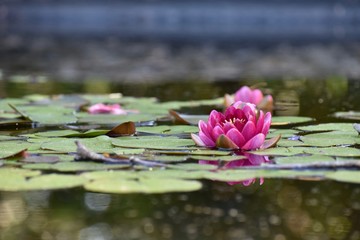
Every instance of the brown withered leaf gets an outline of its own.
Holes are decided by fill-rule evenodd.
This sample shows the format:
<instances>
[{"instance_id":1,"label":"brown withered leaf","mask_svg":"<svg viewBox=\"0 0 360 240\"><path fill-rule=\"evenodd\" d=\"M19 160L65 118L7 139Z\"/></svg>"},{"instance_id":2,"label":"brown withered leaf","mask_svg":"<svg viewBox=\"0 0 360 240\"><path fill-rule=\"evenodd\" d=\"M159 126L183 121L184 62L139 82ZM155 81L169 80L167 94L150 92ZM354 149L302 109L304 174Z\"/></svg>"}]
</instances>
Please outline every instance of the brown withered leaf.
<instances>
[{"instance_id":1,"label":"brown withered leaf","mask_svg":"<svg viewBox=\"0 0 360 240\"><path fill-rule=\"evenodd\" d=\"M272 138L264 141L265 142L261 145L260 149L265 149L270 148L276 146L277 142L281 139L281 134L279 134L279 135Z\"/></svg>"},{"instance_id":2,"label":"brown withered leaf","mask_svg":"<svg viewBox=\"0 0 360 240\"><path fill-rule=\"evenodd\" d=\"M133 135L137 132L136 131L135 123L131 121L127 122L125 122L115 127L109 131L106 135L110 137L126 136Z\"/></svg>"},{"instance_id":3,"label":"brown withered leaf","mask_svg":"<svg viewBox=\"0 0 360 240\"><path fill-rule=\"evenodd\" d=\"M191 125L191 123L186 120L185 119L181 117L179 113L175 111L170 109L169 112L170 116L172 117L175 124L184 125Z\"/></svg>"}]
</instances>

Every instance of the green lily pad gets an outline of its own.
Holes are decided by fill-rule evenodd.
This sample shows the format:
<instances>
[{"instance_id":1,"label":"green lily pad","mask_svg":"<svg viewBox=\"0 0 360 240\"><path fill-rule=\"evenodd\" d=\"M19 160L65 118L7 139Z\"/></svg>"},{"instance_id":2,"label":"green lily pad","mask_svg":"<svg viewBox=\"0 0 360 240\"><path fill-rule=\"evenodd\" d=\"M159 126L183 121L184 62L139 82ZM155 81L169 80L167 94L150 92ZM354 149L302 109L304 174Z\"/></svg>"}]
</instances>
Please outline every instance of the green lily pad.
<instances>
[{"instance_id":1,"label":"green lily pad","mask_svg":"<svg viewBox=\"0 0 360 240\"><path fill-rule=\"evenodd\" d=\"M46 170L50 170L62 172L69 172L90 171L95 171L111 169L116 169L127 168L128 166L129 165L115 164L107 164L91 162L57 162L59 163L52 164L46 163L42 163L26 164L22 166L23 168L27 169Z\"/></svg>"},{"instance_id":2,"label":"green lily pad","mask_svg":"<svg viewBox=\"0 0 360 240\"><path fill-rule=\"evenodd\" d=\"M179 164L173 165L169 165L168 168L173 169L190 170L216 170L218 167L214 165L208 164L189 163L181 163Z\"/></svg>"},{"instance_id":3,"label":"green lily pad","mask_svg":"<svg viewBox=\"0 0 360 240\"><path fill-rule=\"evenodd\" d=\"M360 120L360 112L356 111L348 111L346 112L337 112L333 114L334 117L344 119L356 120Z\"/></svg>"},{"instance_id":4,"label":"green lily pad","mask_svg":"<svg viewBox=\"0 0 360 240\"><path fill-rule=\"evenodd\" d=\"M297 129L304 131L332 131L351 132L355 132L355 131L352 124L350 123L323 123L325 124L312 125L300 127L297 127Z\"/></svg>"},{"instance_id":5,"label":"green lily pad","mask_svg":"<svg viewBox=\"0 0 360 240\"><path fill-rule=\"evenodd\" d=\"M32 177L40 175L42 173L39 171L35 171L26 169L14 168L0 168L0 181L7 179L9 177L19 177L21 178Z\"/></svg>"},{"instance_id":6,"label":"green lily pad","mask_svg":"<svg viewBox=\"0 0 360 240\"><path fill-rule=\"evenodd\" d=\"M274 116L276 117L272 117L272 126L282 126L286 125L295 124L304 123L313 121L313 119L308 117L290 116Z\"/></svg>"},{"instance_id":7,"label":"green lily pad","mask_svg":"<svg viewBox=\"0 0 360 240\"><path fill-rule=\"evenodd\" d=\"M194 126L180 125L170 126L160 125L162 126L146 127L139 127L137 128L137 132L143 132L157 134L172 134L189 133L196 132L199 130L198 127Z\"/></svg>"},{"instance_id":8,"label":"green lily pad","mask_svg":"<svg viewBox=\"0 0 360 240\"><path fill-rule=\"evenodd\" d=\"M70 108L66 108L61 106L21 106L17 105L13 107L24 117L31 120L31 121L36 122L43 124L56 125L61 124L76 123L77 119L74 114L74 110Z\"/></svg>"},{"instance_id":9,"label":"green lily pad","mask_svg":"<svg viewBox=\"0 0 360 240\"><path fill-rule=\"evenodd\" d=\"M107 179L134 179L138 178L138 172L132 171L117 170L115 171L111 170L107 171L103 171L99 170L101 171L95 171L82 173L81 176L90 180Z\"/></svg>"},{"instance_id":10,"label":"green lily pad","mask_svg":"<svg viewBox=\"0 0 360 240\"><path fill-rule=\"evenodd\" d=\"M342 182L356 183L360 183L359 172L360 171L354 171L338 170L340 171L331 172L327 174L326 175L327 178L330 179Z\"/></svg>"},{"instance_id":11,"label":"green lily pad","mask_svg":"<svg viewBox=\"0 0 360 240\"><path fill-rule=\"evenodd\" d=\"M158 169L160 170L148 171L142 171L138 172L139 177L156 178L164 178L169 179L167 178L184 179L202 179L208 171L202 170L188 170L190 171L179 169Z\"/></svg>"},{"instance_id":12,"label":"green lily pad","mask_svg":"<svg viewBox=\"0 0 360 240\"><path fill-rule=\"evenodd\" d=\"M323 155L329 156L348 157L360 157L360 150L355 148L347 147L326 147L322 148L302 148L302 149L304 152L305 153Z\"/></svg>"},{"instance_id":13,"label":"green lily pad","mask_svg":"<svg viewBox=\"0 0 360 240\"><path fill-rule=\"evenodd\" d=\"M105 178L107 179L103 179L95 180L89 183L85 184L85 189L89 191L101 192L110 193L155 193L178 192L182 192L195 191L201 189L202 185L199 181L168 178L141 178L133 180L129 179Z\"/></svg>"},{"instance_id":14,"label":"green lily pad","mask_svg":"<svg viewBox=\"0 0 360 240\"><path fill-rule=\"evenodd\" d=\"M333 131L331 132L322 133L314 134L310 134L303 136L300 137L301 141L306 145L311 146L316 146L323 147L328 146L345 145L349 145L360 144L360 137L358 137L358 135L355 131L351 132Z\"/></svg>"},{"instance_id":15,"label":"green lily pad","mask_svg":"<svg viewBox=\"0 0 360 240\"><path fill-rule=\"evenodd\" d=\"M281 135L282 138L288 138L293 136L295 135L300 131L298 131L291 129L270 129L270 130L266 137L268 139L275 137L279 135Z\"/></svg>"},{"instance_id":16,"label":"green lily pad","mask_svg":"<svg viewBox=\"0 0 360 240\"><path fill-rule=\"evenodd\" d=\"M31 145L31 144L24 141L1 141L0 144L0 158L5 158L13 156L19 153L28 149Z\"/></svg>"},{"instance_id":17,"label":"green lily pad","mask_svg":"<svg viewBox=\"0 0 360 240\"><path fill-rule=\"evenodd\" d=\"M263 150L251 151L249 152L258 155L262 155L267 156L265 155L272 156L290 156L305 153L304 150L304 148L296 147L274 147L276 148L271 148Z\"/></svg>"},{"instance_id":18,"label":"green lily pad","mask_svg":"<svg viewBox=\"0 0 360 240\"><path fill-rule=\"evenodd\" d=\"M79 176L68 175L52 174L47 175L42 175L34 177L28 178L21 177L17 176L12 176L5 179L0 177L0 190L5 191L17 191L40 190L51 190L58 189L71 188L81 186L88 181L87 179Z\"/></svg>"},{"instance_id":19,"label":"green lily pad","mask_svg":"<svg viewBox=\"0 0 360 240\"><path fill-rule=\"evenodd\" d=\"M190 139L182 139L175 137L169 137L149 136L145 136L143 137L125 137L117 138L112 140L112 144L116 146L123 147L135 148L158 149L187 149L184 147L189 146L193 146L194 142Z\"/></svg>"},{"instance_id":20,"label":"green lily pad","mask_svg":"<svg viewBox=\"0 0 360 240\"><path fill-rule=\"evenodd\" d=\"M145 149L143 148L133 149L135 148L126 148L116 147L112 149L112 152L118 155L135 155L144 153Z\"/></svg>"},{"instance_id":21,"label":"green lily pad","mask_svg":"<svg viewBox=\"0 0 360 240\"><path fill-rule=\"evenodd\" d=\"M89 137L87 138L94 137L104 135L108 132L110 131L108 130L96 130L92 129L94 130L89 130L85 132L80 132L72 130L63 130L51 131L35 133L34 136L39 137L84 137L82 138Z\"/></svg>"},{"instance_id":22,"label":"green lily pad","mask_svg":"<svg viewBox=\"0 0 360 240\"><path fill-rule=\"evenodd\" d=\"M132 121L130 122L138 122L151 121L155 120L157 116L156 116L149 114L135 114L121 115L99 114L93 115L85 113L77 113L76 115L78 118L78 122L81 123L97 124L106 125L118 125L119 123Z\"/></svg>"},{"instance_id":23,"label":"green lily pad","mask_svg":"<svg viewBox=\"0 0 360 240\"><path fill-rule=\"evenodd\" d=\"M333 157L321 155L310 155L306 156L302 155L304 156L299 156L281 157L277 157L273 160L278 164L299 164L311 162L328 162L336 160Z\"/></svg>"},{"instance_id":24,"label":"green lily pad","mask_svg":"<svg viewBox=\"0 0 360 240\"><path fill-rule=\"evenodd\" d=\"M73 138L69 139L47 138L45 142L41 144L41 148L45 150L50 150L60 152L68 153L72 152L76 152L76 148L75 141L77 140L79 141L89 149L96 152L103 153L112 153L113 145L112 147L111 141L112 141L110 137L104 136L100 136L99 137L91 138L79 139Z\"/></svg>"}]
</instances>

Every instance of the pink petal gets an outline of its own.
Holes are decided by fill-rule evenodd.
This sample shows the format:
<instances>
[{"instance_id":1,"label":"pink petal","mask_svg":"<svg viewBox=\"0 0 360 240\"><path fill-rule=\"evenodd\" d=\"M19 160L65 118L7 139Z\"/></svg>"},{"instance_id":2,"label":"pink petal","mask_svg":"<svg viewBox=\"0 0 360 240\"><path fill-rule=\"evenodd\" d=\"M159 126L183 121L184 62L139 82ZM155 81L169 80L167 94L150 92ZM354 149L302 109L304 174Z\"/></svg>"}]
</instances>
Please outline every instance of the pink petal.
<instances>
[{"instance_id":1,"label":"pink petal","mask_svg":"<svg viewBox=\"0 0 360 240\"><path fill-rule=\"evenodd\" d=\"M206 146L199 136L195 134L191 133L191 137L193 141L194 141L196 145L205 147Z\"/></svg>"},{"instance_id":2,"label":"pink petal","mask_svg":"<svg viewBox=\"0 0 360 240\"><path fill-rule=\"evenodd\" d=\"M198 123L199 130L202 132L206 133L211 132L208 130L208 126L207 123L206 123L202 120L201 119Z\"/></svg>"},{"instance_id":3,"label":"pink petal","mask_svg":"<svg viewBox=\"0 0 360 240\"><path fill-rule=\"evenodd\" d=\"M250 88L248 86L244 86L238 90L235 94L235 101L237 101L250 102L251 100L251 96L252 92Z\"/></svg>"},{"instance_id":4,"label":"pink petal","mask_svg":"<svg viewBox=\"0 0 360 240\"><path fill-rule=\"evenodd\" d=\"M210 147L214 147L216 145L214 140L213 140L202 132L199 132L199 136L202 141L203 142L205 146Z\"/></svg>"},{"instance_id":5,"label":"pink petal","mask_svg":"<svg viewBox=\"0 0 360 240\"><path fill-rule=\"evenodd\" d=\"M244 145L246 141L242 134L236 129L234 128L230 130L226 133L227 138L228 137L229 138L240 148Z\"/></svg>"},{"instance_id":6,"label":"pink petal","mask_svg":"<svg viewBox=\"0 0 360 240\"><path fill-rule=\"evenodd\" d=\"M100 103L92 105L88 109L88 113L93 114L114 114L121 115L127 114L127 112L121 108L121 107L119 104L107 105Z\"/></svg>"},{"instance_id":7,"label":"pink petal","mask_svg":"<svg viewBox=\"0 0 360 240\"><path fill-rule=\"evenodd\" d=\"M261 90L257 89L254 89L252 92L252 99L251 103L255 104L256 105L260 103L262 101L263 97L263 92L262 94Z\"/></svg>"},{"instance_id":8,"label":"pink petal","mask_svg":"<svg viewBox=\"0 0 360 240\"><path fill-rule=\"evenodd\" d=\"M222 122L226 119L225 118L223 114L215 110L212 110L209 117L208 121L208 125L212 128L214 128L215 127L217 123Z\"/></svg>"},{"instance_id":9,"label":"pink petal","mask_svg":"<svg viewBox=\"0 0 360 240\"><path fill-rule=\"evenodd\" d=\"M247 140L251 139L252 137L256 135L257 131L256 133L256 128L255 124L251 121L248 121L245 125L241 133L242 133L243 137Z\"/></svg>"},{"instance_id":10,"label":"pink petal","mask_svg":"<svg viewBox=\"0 0 360 240\"><path fill-rule=\"evenodd\" d=\"M264 123L264 115L263 111L260 110L259 116L256 124L256 132L258 133L262 132L263 127Z\"/></svg>"},{"instance_id":11,"label":"pink petal","mask_svg":"<svg viewBox=\"0 0 360 240\"><path fill-rule=\"evenodd\" d=\"M261 132L265 135L267 135L268 132L271 125L271 119L272 117L270 112L267 112L265 115L264 120L264 124Z\"/></svg>"},{"instance_id":12,"label":"pink petal","mask_svg":"<svg viewBox=\"0 0 360 240\"><path fill-rule=\"evenodd\" d=\"M263 143L265 139L265 135L261 133L259 133L248 141L248 142L243 145L242 149L245 150L254 150L260 147Z\"/></svg>"},{"instance_id":13,"label":"pink petal","mask_svg":"<svg viewBox=\"0 0 360 240\"><path fill-rule=\"evenodd\" d=\"M222 127L218 126L215 126L211 133L212 139L217 139L221 134L225 134L225 133Z\"/></svg>"},{"instance_id":14,"label":"pink petal","mask_svg":"<svg viewBox=\"0 0 360 240\"><path fill-rule=\"evenodd\" d=\"M226 122L223 127L223 129L225 134L230 130L236 127L235 126L234 124L230 122Z\"/></svg>"}]
</instances>

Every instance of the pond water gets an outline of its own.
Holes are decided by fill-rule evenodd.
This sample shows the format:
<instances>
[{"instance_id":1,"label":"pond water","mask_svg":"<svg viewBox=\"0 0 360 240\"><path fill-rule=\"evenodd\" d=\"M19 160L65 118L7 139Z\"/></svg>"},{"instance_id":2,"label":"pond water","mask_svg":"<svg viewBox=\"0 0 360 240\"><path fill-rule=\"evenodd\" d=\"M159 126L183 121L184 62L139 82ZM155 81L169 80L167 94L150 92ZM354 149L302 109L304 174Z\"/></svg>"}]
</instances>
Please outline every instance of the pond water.
<instances>
[{"instance_id":1,"label":"pond water","mask_svg":"<svg viewBox=\"0 0 360 240\"><path fill-rule=\"evenodd\" d=\"M86 191L82 188L51 191L40 191L0 192L0 239L92 239L236 239L360 239L360 185L329 180L309 179L276 179L267 179L261 186L258 181L246 187L241 184L230 185L225 182L202 180L203 186L200 191L154 194L111 194ZM78 83L66 83L47 81L19 76L8 81L0 81L0 98L19 97L29 94L92 93L106 93L121 92L126 96L157 97L160 101L209 99L220 97L227 93L232 93L243 85L257 85L274 96L275 102L274 116L304 116L316 119L316 123L339 122L357 122L336 118L331 114L341 111L360 111L360 81L338 77L319 79L252 80L209 82L189 80L171 83L141 84L126 84L97 81ZM207 114L212 109L206 108L182 108L181 112L191 114ZM1 129L3 133L9 129Z\"/></svg>"}]
</instances>

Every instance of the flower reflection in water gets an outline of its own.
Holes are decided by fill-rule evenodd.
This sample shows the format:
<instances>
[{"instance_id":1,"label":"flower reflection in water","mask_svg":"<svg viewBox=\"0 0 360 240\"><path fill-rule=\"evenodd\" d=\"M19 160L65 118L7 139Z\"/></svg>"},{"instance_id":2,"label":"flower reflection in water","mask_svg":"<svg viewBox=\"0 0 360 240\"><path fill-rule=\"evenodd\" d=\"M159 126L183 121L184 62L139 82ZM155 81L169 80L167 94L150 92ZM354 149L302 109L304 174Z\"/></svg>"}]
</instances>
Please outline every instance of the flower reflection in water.
<instances>
[{"instance_id":1,"label":"flower reflection in water","mask_svg":"<svg viewBox=\"0 0 360 240\"><path fill-rule=\"evenodd\" d=\"M242 153L237 155L246 157L238 160L234 160L226 163L219 168L223 170L238 168L253 166L260 166L261 164L270 162L268 156L264 156L256 155L248 153ZM229 185L242 184L245 186L248 186L256 182L256 178L252 178L244 181L235 181L227 182ZM218 161L201 160L200 159L199 164L204 164L219 165ZM265 179L261 178L260 179L260 185L262 185Z\"/></svg>"}]
</instances>

